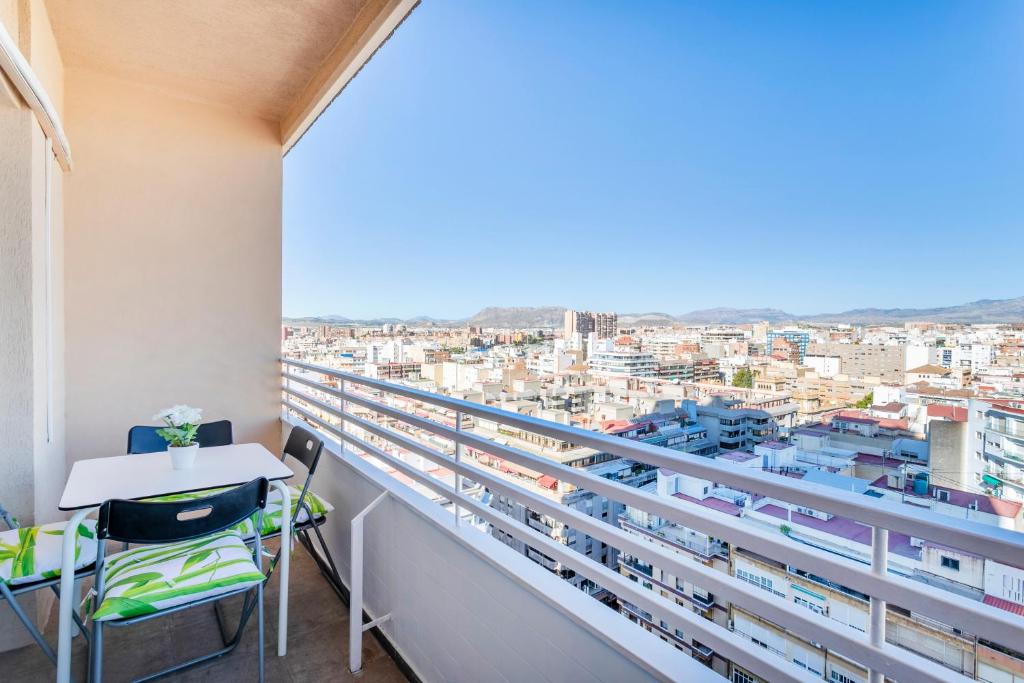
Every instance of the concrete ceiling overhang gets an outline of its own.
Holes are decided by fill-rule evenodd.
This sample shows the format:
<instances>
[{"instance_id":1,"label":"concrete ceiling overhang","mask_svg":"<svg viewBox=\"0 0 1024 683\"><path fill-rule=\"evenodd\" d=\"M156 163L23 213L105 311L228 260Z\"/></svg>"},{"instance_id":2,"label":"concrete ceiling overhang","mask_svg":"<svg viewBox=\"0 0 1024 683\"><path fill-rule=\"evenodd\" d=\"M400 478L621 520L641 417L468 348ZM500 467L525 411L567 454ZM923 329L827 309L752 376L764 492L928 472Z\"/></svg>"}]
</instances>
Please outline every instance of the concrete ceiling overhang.
<instances>
[{"instance_id":1,"label":"concrete ceiling overhang","mask_svg":"<svg viewBox=\"0 0 1024 683\"><path fill-rule=\"evenodd\" d=\"M416 0L105 0L45 0L64 67L90 69L176 95L227 107L241 114L278 122L286 152L416 5Z\"/></svg>"}]
</instances>

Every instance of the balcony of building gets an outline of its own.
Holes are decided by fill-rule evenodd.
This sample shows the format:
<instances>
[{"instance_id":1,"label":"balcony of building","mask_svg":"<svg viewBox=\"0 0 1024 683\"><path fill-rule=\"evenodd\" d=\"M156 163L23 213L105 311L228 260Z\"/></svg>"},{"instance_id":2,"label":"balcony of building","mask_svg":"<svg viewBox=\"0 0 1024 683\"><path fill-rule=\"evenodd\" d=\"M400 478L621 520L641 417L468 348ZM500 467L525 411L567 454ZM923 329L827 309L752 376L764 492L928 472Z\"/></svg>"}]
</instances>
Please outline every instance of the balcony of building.
<instances>
[{"instance_id":1,"label":"balcony of building","mask_svg":"<svg viewBox=\"0 0 1024 683\"><path fill-rule=\"evenodd\" d=\"M728 624L738 609L837 654L879 680L956 681L964 677L931 658L888 642L884 628L887 601L941 623L957 623L978 639L978 651L1002 671L1018 666L1024 625L1019 615L922 584L887 568L888 533L929 540L1008 564L1019 564L1024 547L1020 534L727 465L710 459L583 430L310 364L280 359L282 156L402 22L416 2L397 0L293 3L133 3L25 0L0 5L3 81L0 96L3 231L0 235L0 307L6 316L0 347L0 391L6 411L0 427L0 497L26 523L58 521L57 498L73 461L123 454L125 431L171 402L203 406L207 417L233 419L237 437L280 452L282 435L294 425L309 425L328 440L316 491L336 508L323 528L346 590L358 574L364 578L362 609L378 625L362 644L364 680L481 681L582 681L717 680L741 670L777 682L818 680L759 636ZM875 537L872 563L854 561L766 528L753 528L721 510L701 509L562 462L562 454L578 449L698 477L857 521ZM268 653L269 680L344 680L349 676L348 607L298 548L287 654ZM850 628L705 562L739 547L828 580L870 599L871 628ZM110 650L109 680L140 675L168 654L189 656L213 638L210 611L197 611L132 633ZM651 572L656 568L696 586L730 612L713 621L617 571L619 554ZM53 672L6 610L0 616L0 679L49 681ZM717 540L685 554L619 527L615 505L626 505ZM248 631L242 649L179 679L250 680L254 632ZM53 600L39 599L29 610L52 637ZM521 434L561 446L544 457L516 444ZM74 640L73 673L81 681L84 641ZM545 534L549 517L573 533ZM611 606L617 604L654 628L643 628ZM568 537L585 540L590 552L568 546ZM465 429L481 421L503 429Z\"/></svg>"}]
</instances>

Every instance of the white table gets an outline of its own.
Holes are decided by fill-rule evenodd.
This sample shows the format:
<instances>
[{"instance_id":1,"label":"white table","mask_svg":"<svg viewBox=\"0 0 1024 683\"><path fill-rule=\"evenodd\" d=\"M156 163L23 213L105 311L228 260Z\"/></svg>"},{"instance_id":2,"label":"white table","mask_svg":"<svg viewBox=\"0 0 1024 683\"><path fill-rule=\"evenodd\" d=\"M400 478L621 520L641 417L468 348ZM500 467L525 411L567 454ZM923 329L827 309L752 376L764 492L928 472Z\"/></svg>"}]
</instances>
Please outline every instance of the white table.
<instances>
[{"instance_id":1,"label":"white table","mask_svg":"<svg viewBox=\"0 0 1024 683\"><path fill-rule=\"evenodd\" d=\"M280 491L282 498L281 560L277 570L280 575L279 627L278 656L286 655L288 591L291 535L290 496L287 486L282 482L295 474L280 459L260 444L249 443L200 449L193 468L186 470L173 470L168 453L119 456L78 461L72 467L59 506L63 511L75 511L64 534L60 586L57 683L70 683L72 613L75 608L74 561L78 525L87 514L109 499L138 499L219 487L241 485L259 477L265 477Z\"/></svg>"}]
</instances>

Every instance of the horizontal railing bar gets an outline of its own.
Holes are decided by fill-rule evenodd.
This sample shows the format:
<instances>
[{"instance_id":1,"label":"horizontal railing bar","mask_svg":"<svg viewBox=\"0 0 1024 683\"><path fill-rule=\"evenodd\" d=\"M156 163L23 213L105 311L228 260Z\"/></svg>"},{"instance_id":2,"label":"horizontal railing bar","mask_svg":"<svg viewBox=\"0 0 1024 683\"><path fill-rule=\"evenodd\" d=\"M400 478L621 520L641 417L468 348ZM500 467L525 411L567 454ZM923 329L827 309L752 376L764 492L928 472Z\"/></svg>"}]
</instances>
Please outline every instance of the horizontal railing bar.
<instances>
[{"instance_id":1,"label":"horizontal railing bar","mask_svg":"<svg viewBox=\"0 0 1024 683\"><path fill-rule=\"evenodd\" d=\"M937 513L919 510L909 511L902 504L873 498L869 504L861 500L862 496L830 487L801 482L769 473L724 465L713 459L672 451L651 445L525 416L478 404L293 360L282 359L282 363L378 390L454 410L623 457L777 498L909 535L934 541L984 555L995 560L1012 564L1019 563L1024 549L1024 534L967 520L950 521ZM293 375L283 369L283 376L294 379Z\"/></svg>"},{"instance_id":2,"label":"horizontal railing bar","mask_svg":"<svg viewBox=\"0 0 1024 683\"><path fill-rule=\"evenodd\" d=\"M775 661L757 657L746 640L682 607L636 585L618 573L580 554L470 497L459 496L460 503L489 523L532 547L541 546L544 554L602 586L608 588L614 587L614 592L653 614L668 616L690 630L696 639L744 667L767 675L773 680L809 683L819 680L783 660ZM322 419L289 403L288 409L293 410L330 433L377 458L382 459L450 501L458 495L454 489L378 448L340 430ZM621 644L615 643L616 647L623 649Z\"/></svg>"},{"instance_id":3,"label":"horizontal railing bar","mask_svg":"<svg viewBox=\"0 0 1024 683\"><path fill-rule=\"evenodd\" d=\"M763 591L718 570L685 559L574 509L561 505L473 466L457 463L446 455L364 419L343 412L341 416L344 421L388 440L395 445L422 456L448 470L459 473L475 481L486 484L493 490L528 504L530 509L560 518L574 528L632 555L642 556L660 568L722 596L796 634L814 634L814 640L867 666L884 670L898 680L922 680L926 678L939 682L950 681L949 670L932 661L891 645L874 646L849 629L813 612L793 610L789 604L769 596Z\"/></svg>"},{"instance_id":4,"label":"horizontal railing bar","mask_svg":"<svg viewBox=\"0 0 1024 683\"><path fill-rule=\"evenodd\" d=\"M868 566L824 550L797 543L781 546L778 542L726 515L704 516L686 509L683 503L610 481L580 469L570 467L481 438L464 431L459 431L347 392L343 399L423 428L452 441L458 440L479 450L500 456L529 468L555 477L674 522L700 530L767 557L786 556L788 564L812 573L825 576L847 587L942 621L955 621L959 627L996 642L1021 642L1024 637L1024 621L1011 614L946 591L938 598L934 587L889 574L882 577L871 572ZM316 404L323 410L341 418L337 408L288 387L285 392ZM292 380L342 398L339 391L293 375Z\"/></svg>"}]
</instances>

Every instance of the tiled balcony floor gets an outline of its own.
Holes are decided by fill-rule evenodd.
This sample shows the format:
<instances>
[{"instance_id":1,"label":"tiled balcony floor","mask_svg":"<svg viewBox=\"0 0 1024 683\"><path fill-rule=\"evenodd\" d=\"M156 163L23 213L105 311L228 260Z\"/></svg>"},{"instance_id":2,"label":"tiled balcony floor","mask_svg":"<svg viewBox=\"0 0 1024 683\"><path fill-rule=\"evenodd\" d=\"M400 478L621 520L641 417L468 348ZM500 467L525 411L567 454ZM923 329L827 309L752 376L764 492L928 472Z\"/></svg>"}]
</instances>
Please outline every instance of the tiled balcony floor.
<instances>
[{"instance_id":1,"label":"tiled balcony floor","mask_svg":"<svg viewBox=\"0 0 1024 683\"><path fill-rule=\"evenodd\" d=\"M272 578L267 587L265 636L266 652L266 681L277 683L356 680L348 670L348 610L327 583L305 549L300 546L295 551L291 567L288 654L283 659L276 655L277 629L278 577ZM132 679L216 649L220 642L217 621L211 605L201 606L124 628L109 628L104 631L104 682L118 683ZM233 652L198 667L161 679L165 681L257 681L257 629L254 615L247 626L241 642ZM35 645L0 654L3 672L0 679L14 683L55 680L55 668ZM403 683L407 679L369 631L363 639L363 669L358 678L364 682ZM79 636L74 642L72 676L79 683L86 680L87 648ZM223 602L227 625L236 624L242 598L238 597ZM45 632L52 646L56 641L56 611Z\"/></svg>"}]
</instances>

